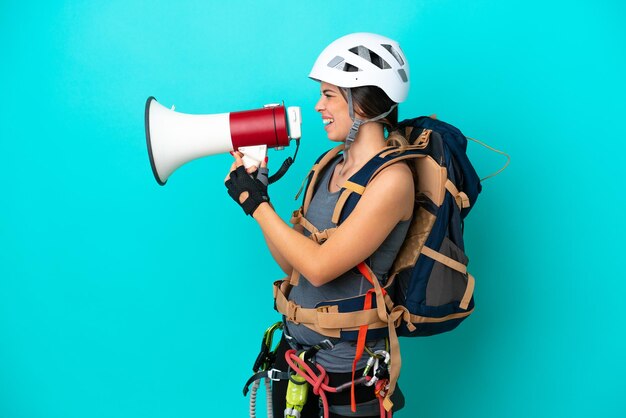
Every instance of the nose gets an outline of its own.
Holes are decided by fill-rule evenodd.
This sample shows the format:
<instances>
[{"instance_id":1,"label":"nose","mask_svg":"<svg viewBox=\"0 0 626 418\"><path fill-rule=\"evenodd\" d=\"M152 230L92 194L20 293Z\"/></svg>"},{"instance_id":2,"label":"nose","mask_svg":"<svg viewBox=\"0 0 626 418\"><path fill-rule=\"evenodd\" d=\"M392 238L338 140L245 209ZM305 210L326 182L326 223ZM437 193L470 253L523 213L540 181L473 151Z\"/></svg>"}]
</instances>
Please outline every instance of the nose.
<instances>
[{"instance_id":1,"label":"nose","mask_svg":"<svg viewBox=\"0 0 626 418\"><path fill-rule=\"evenodd\" d=\"M324 103L324 97L323 94L317 102L314 109L318 112L322 112L325 108Z\"/></svg>"}]
</instances>

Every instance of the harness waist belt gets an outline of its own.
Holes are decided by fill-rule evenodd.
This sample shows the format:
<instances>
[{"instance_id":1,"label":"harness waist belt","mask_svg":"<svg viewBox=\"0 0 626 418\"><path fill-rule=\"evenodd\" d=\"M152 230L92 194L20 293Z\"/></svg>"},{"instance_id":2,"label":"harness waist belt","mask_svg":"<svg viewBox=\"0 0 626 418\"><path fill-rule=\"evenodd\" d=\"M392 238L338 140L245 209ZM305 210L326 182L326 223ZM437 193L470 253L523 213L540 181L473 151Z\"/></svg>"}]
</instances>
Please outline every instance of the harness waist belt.
<instances>
[{"instance_id":1,"label":"harness waist belt","mask_svg":"<svg viewBox=\"0 0 626 418\"><path fill-rule=\"evenodd\" d=\"M318 333L329 337L340 338L341 331L351 331L358 330L360 326L368 325L370 329L377 329L387 327L387 323L380 320L377 309L359 310L352 312L339 312L338 305L327 305L314 308L303 308L292 301L289 301L280 288L281 281L274 282L274 291L276 307L277 311L285 316L287 320L296 324L302 324Z\"/></svg>"}]
</instances>

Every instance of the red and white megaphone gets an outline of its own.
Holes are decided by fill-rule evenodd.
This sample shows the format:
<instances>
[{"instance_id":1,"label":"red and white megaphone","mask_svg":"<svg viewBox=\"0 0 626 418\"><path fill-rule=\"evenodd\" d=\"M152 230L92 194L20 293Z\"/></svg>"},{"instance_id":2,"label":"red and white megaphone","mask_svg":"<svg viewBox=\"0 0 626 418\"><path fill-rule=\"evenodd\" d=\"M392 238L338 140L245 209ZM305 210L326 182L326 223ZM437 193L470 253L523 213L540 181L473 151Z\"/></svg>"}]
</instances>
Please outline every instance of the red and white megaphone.
<instances>
[{"instance_id":1,"label":"red and white megaphone","mask_svg":"<svg viewBox=\"0 0 626 418\"><path fill-rule=\"evenodd\" d=\"M177 112L158 103L154 97L148 97L145 108L145 124L147 145L152 169L155 179L160 185L164 185L171 174L178 168L188 162L201 157L238 150L243 153L244 166L259 165L265 158L268 147L281 149L289 144L292 139L298 140L301 136L301 113L299 107L286 107L282 105L267 105L262 109L218 114L194 115Z\"/></svg>"}]
</instances>

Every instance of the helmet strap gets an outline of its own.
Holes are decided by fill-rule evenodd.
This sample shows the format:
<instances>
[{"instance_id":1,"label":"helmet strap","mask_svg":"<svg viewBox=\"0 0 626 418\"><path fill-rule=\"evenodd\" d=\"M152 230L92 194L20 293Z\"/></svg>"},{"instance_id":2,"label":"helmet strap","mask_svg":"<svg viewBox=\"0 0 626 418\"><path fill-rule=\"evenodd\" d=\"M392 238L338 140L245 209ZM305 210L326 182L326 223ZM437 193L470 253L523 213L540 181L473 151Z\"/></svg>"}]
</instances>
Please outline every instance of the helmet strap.
<instances>
[{"instance_id":1,"label":"helmet strap","mask_svg":"<svg viewBox=\"0 0 626 418\"><path fill-rule=\"evenodd\" d=\"M355 139L359 129L361 125L370 122L376 121L384 118L392 112L397 106L397 104L392 105L388 111L373 118L364 120L355 117L355 115L352 97L351 90L350 88L345 88L348 104L350 118L352 119L353 123L350 129L350 131L345 141L345 149L348 149Z\"/></svg>"}]
</instances>

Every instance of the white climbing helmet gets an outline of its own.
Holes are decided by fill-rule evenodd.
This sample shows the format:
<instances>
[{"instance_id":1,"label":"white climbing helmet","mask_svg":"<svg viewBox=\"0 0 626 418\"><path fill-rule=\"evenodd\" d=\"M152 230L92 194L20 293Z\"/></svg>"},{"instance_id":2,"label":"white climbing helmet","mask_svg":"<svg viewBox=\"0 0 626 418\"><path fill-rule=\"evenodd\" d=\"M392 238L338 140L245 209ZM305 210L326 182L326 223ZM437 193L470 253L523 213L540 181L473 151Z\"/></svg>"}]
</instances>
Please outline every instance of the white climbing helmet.
<instances>
[{"instance_id":1,"label":"white climbing helmet","mask_svg":"<svg viewBox=\"0 0 626 418\"><path fill-rule=\"evenodd\" d=\"M329 83L344 88L350 88L370 85L380 87L395 103L401 103L407 98L409 87L409 66L404 54L396 41L383 36L371 33L354 33L339 38L326 47L318 57L309 75L312 79Z\"/></svg>"}]
</instances>

